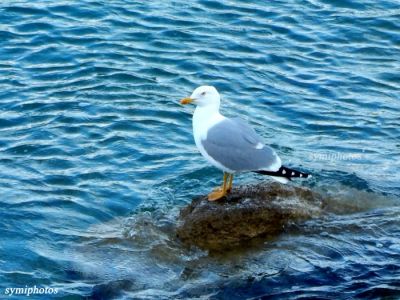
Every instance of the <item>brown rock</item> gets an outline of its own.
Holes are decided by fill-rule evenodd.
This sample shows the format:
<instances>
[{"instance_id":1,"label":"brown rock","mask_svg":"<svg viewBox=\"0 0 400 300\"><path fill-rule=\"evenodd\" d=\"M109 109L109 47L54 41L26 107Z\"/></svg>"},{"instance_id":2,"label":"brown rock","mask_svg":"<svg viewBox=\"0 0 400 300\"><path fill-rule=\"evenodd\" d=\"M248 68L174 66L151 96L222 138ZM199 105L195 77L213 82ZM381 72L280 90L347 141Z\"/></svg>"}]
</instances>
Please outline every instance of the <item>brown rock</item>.
<instances>
[{"instance_id":1,"label":"brown rock","mask_svg":"<svg viewBox=\"0 0 400 300\"><path fill-rule=\"evenodd\" d=\"M283 231L285 224L306 220L320 215L322 211L323 199L321 195L303 187L298 187L276 183L264 183L256 185L237 187L226 198L213 202L208 201L206 196L194 199L191 204L181 210L180 215L180 223L177 229L177 237L186 244L197 246L204 249L219 250L237 245L256 237L277 235Z\"/></svg>"}]
</instances>

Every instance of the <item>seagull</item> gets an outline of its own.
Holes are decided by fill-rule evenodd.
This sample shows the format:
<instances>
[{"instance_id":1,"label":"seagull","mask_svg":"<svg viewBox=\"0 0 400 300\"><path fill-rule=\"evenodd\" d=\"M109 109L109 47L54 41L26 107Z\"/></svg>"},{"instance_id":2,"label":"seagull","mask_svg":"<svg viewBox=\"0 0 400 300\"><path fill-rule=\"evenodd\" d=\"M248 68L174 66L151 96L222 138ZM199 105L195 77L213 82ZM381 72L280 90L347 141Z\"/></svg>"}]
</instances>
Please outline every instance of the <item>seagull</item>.
<instances>
[{"instance_id":1,"label":"seagull","mask_svg":"<svg viewBox=\"0 0 400 300\"><path fill-rule=\"evenodd\" d=\"M223 171L223 181L222 186L213 190L208 196L208 201L214 201L225 197L232 189L233 180L234 174L241 172L254 172L265 175L268 175L279 182L286 183L295 177L308 178L312 175L283 166L279 157L273 149L265 144L260 136L244 121L238 118L228 118L224 116L219 112L220 106L220 95L215 87L211 86L200 86L194 90L190 97L182 98L180 103L184 105L191 103L195 104L196 108L192 118L193 134L196 146L200 152L210 164Z\"/></svg>"}]
</instances>

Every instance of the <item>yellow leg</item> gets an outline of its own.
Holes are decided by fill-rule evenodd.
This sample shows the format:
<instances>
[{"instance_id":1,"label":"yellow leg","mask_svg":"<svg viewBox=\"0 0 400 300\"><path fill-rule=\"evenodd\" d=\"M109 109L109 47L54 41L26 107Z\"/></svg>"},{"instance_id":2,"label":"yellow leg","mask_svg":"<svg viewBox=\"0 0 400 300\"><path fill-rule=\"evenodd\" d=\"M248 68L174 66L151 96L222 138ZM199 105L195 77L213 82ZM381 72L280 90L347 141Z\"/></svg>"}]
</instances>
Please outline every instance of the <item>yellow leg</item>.
<instances>
[{"instance_id":1,"label":"yellow leg","mask_svg":"<svg viewBox=\"0 0 400 300\"><path fill-rule=\"evenodd\" d=\"M227 187L228 173L225 173L224 171L223 180L223 184L221 188L218 188L211 192L208 196L208 200L210 201L214 201L220 199L226 195L227 193Z\"/></svg>"},{"instance_id":2,"label":"yellow leg","mask_svg":"<svg viewBox=\"0 0 400 300\"><path fill-rule=\"evenodd\" d=\"M233 178L234 176L235 175L231 174L230 173L228 186L227 188L227 192L230 193L232 189L233 182Z\"/></svg>"}]
</instances>

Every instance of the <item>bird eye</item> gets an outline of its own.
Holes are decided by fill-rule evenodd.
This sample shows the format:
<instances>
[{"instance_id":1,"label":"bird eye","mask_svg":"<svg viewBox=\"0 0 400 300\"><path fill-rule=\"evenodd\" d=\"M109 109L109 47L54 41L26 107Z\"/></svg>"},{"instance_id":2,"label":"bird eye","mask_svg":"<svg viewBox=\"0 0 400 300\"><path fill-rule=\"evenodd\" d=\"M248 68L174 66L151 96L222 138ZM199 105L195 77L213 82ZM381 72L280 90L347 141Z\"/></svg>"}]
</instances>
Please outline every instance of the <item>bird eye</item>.
<instances>
[{"instance_id":1,"label":"bird eye","mask_svg":"<svg viewBox=\"0 0 400 300\"><path fill-rule=\"evenodd\" d=\"M200 94L203 96L207 93L205 91Z\"/></svg>"}]
</instances>

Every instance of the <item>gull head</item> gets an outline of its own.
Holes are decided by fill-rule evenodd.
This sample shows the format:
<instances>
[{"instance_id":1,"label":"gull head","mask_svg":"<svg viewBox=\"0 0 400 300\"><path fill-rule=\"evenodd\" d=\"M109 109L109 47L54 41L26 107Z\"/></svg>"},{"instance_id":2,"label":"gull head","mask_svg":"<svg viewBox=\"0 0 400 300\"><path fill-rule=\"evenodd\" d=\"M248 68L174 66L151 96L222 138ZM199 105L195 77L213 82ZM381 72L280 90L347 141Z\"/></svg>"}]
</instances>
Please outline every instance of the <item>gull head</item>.
<instances>
[{"instance_id":1,"label":"gull head","mask_svg":"<svg viewBox=\"0 0 400 300\"><path fill-rule=\"evenodd\" d=\"M192 103L196 105L201 107L210 106L214 106L219 107L220 103L220 96L218 92L215 87L211 86L200 86L193 91L190 97L183 98L180 102L180 103L185 105L186 104Z\"/></svg>"}]
</instances>

